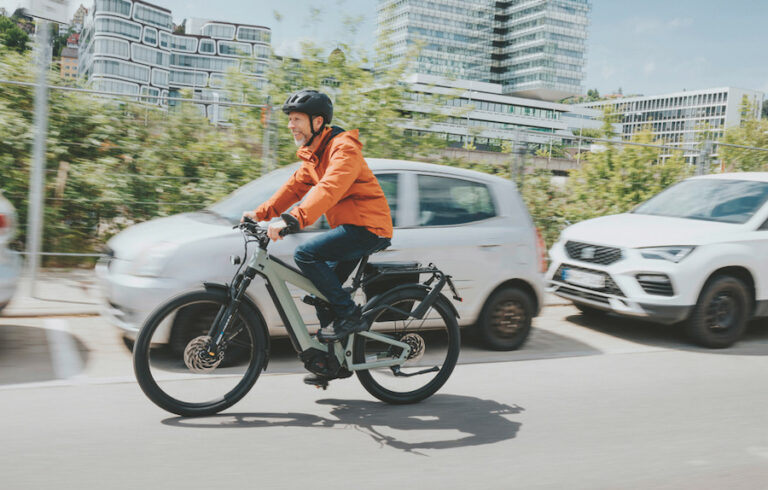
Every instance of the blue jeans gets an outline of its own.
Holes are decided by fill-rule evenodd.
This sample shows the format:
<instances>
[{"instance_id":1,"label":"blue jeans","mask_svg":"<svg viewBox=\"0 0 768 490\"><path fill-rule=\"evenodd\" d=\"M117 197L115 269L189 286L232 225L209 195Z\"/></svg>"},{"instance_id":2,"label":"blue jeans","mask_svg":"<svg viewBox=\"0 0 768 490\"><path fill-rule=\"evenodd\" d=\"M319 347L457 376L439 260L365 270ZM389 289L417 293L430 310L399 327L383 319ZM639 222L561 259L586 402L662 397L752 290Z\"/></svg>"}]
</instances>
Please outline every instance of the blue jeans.
<instances>
[{"instance_id":1,"label":"blue jeans","mask_svg":"<svg viewBox=\"0 0 768 490\"><path fill-rule=\"evenodd\" d=\"M343 318L353 313L355 305L349 293L343 290L343 284L363 257L386 248L391 244L390 239L379 237L363 227L345 224L315 237L295 249L294 260L303 273L328 300L332 308L331 312L318 310L318 317L322 327L328 325L334 317Z\"/></svg>"}]
</instances>

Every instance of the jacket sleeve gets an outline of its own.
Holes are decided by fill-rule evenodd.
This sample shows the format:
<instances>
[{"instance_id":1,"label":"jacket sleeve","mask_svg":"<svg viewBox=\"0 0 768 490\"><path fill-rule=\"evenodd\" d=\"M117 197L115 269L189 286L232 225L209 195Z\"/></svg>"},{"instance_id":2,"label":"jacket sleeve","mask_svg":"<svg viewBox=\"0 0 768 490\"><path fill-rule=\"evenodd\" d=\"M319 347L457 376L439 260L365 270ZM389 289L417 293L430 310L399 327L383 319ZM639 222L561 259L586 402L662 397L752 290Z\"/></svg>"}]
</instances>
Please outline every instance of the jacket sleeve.
<instances>
[{"instance_id":1,"label":"jacket sleeve","mask_svg":"<svg viewBox=\"0 0 768 490\"><path fill-rule=\"evenodd\" d=\"M312 184L303 181L296 176L302 174L302 168L299 168L280 189L279 188L271 198L263 203L255 210L259 221L269 220L269 219L280 216L284 212L293 204L301 199L311 188Z\"/></svg>"},{"instance_id":2,"label":"jacket sleeve","mask_svg":"<svg viewBox=\"0 0 768 490\"><path fill-rule=\"evenodd\" d=\"M329 158L329 164L323 176L310 192L302 203L291 211L292 215L298 219L302 228L311 225L329 209L339 202L359 176L362 168L361 162L363 158L359 148L349 144L342 143L332 149Z\"/></svg>"}]
</instances>

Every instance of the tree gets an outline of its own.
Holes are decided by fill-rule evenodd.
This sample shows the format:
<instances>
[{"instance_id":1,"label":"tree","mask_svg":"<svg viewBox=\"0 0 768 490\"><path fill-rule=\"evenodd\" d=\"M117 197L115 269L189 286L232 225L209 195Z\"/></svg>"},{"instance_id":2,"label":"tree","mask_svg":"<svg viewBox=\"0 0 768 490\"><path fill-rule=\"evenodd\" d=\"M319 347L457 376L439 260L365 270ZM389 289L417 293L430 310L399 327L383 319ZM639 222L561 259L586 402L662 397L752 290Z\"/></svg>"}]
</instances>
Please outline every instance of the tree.
<instances>
[{"instance_id":1,"label":"tree","mask_svg":"<svg viewBox=\"0 0 768 490\"><path fill-rule=\"evenodd\" d=\"M23 52L27 50L27 44L29 41L29 35L21 29L11 18L5 17L0 17L0 43L9 49L12 49L18 52Z\"/></svg>"}]
</instances>

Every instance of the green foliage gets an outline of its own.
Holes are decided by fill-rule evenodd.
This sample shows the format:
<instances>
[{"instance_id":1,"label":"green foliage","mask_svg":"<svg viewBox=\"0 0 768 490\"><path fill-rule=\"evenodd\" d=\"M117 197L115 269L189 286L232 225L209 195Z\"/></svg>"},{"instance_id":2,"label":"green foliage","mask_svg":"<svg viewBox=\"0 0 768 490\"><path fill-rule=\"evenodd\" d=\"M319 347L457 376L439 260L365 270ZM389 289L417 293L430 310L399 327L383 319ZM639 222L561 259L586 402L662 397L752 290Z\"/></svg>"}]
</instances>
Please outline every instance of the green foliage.
<instances>
[{"instance_id":1,"label":"green foliage","mask_svg":"<svg viewBox=\"0 0 768 490\"><path fill-rule=\"evenodd\" d=\"M569 221L578 221L598 216L626 212L668 186L688 176L690 170L679 153L662 160L660 156L660 150L655 148L607 143L601 151L590 152L583 161L581 168L571 172L567 187L569 206L565 215ZM649 144L653 142L652 134L647 131L633 137L634 142Z\"/></svg>"},{"instance_id":2,"label":"green foliage","mask_svg":"<svg viewBox=\"0 0 768 490\"><path fill-rule=\"evenodd\" d=\"M768 119L757 119L752 117L744 120L741 126L729 128L721 139L723 143L760 148L764 150L722 146L717 146L718 152L722 160L724 171L768 171Z\"/></svg>"},{"instance_id":3,"label":"green foliage","mask_svg":"<svg viewBox=\"0 0 768 490\"><path fill-rule=\"evenodd\" d=\"M27 33L19 27L15 21L7 17L0 16L0 45L0 51L3 46L21 53L28 49L29 37Z\"/></svg>"}]
</instances>

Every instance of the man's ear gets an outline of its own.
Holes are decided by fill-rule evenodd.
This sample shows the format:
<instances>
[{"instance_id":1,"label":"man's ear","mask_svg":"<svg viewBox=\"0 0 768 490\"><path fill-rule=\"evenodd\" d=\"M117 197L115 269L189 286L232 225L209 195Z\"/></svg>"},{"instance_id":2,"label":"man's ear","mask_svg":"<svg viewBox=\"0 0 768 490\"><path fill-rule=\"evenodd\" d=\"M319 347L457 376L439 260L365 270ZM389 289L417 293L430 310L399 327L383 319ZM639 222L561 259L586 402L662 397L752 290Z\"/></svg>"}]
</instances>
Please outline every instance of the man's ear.
<instances>
[{"instance_id":1,"label":"man's ear","mask_svg":"<svg viewBox=\"0 0 768 490\"><path fill-rule=\"evenodd\" d=\"M313 132L316 132L323 128L324 122L324 118L321 116L317 116L315 117L314 117L312 122L313 124Z\"/></svg>"}]
</instances>

